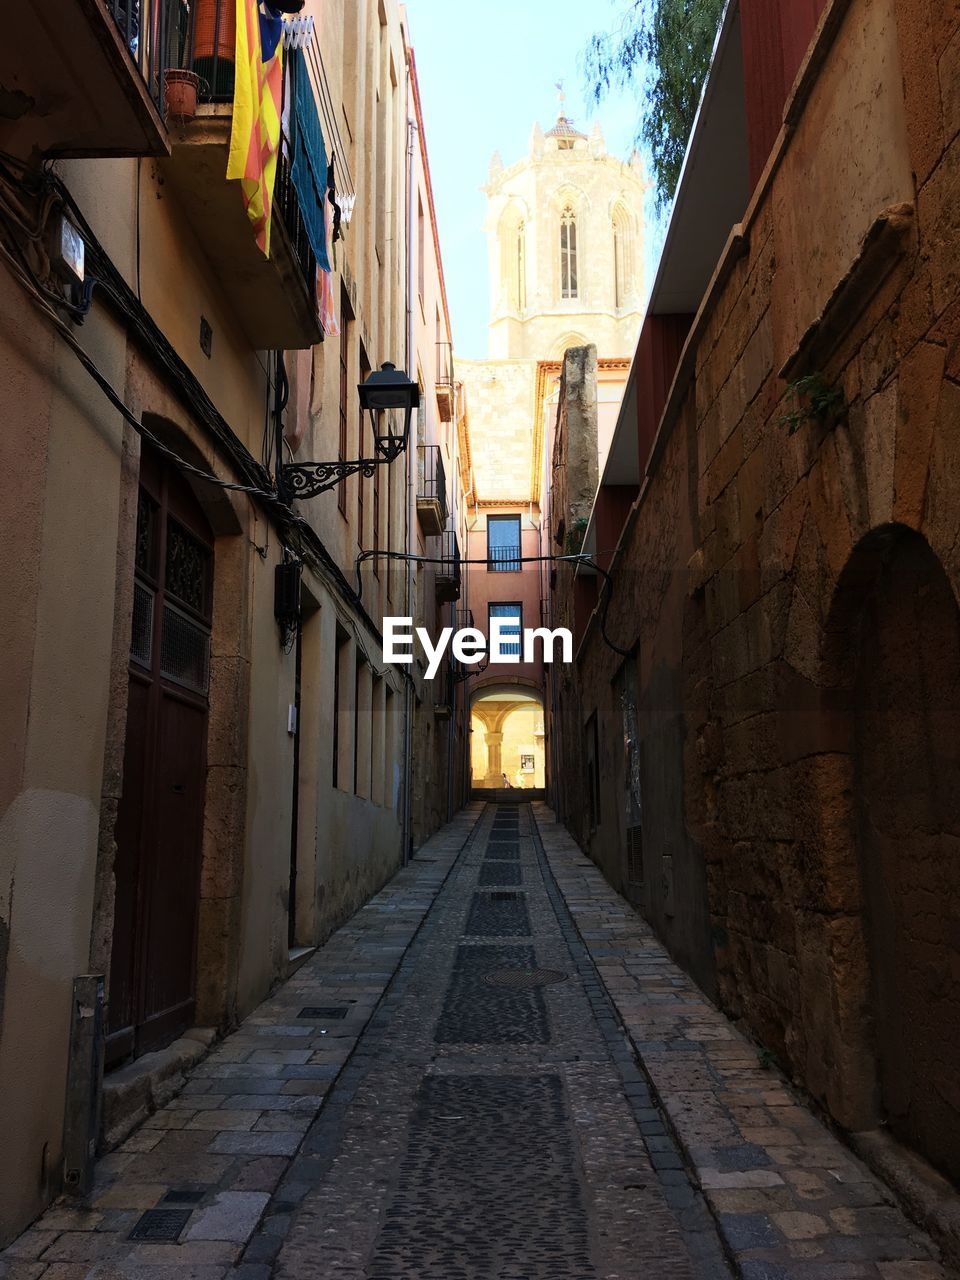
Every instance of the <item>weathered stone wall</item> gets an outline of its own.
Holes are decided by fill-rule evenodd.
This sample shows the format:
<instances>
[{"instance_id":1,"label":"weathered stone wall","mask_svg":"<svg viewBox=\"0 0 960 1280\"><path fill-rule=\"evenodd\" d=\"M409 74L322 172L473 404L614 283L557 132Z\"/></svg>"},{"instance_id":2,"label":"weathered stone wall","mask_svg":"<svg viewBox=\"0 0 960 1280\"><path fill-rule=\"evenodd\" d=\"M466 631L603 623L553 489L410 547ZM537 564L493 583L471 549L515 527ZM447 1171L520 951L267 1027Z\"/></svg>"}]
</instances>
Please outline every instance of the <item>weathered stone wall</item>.
<instances>
[{"instance_id":1,"label":"weathered stone wall","mask_svg":"<svg viewBox=\"0 0 960 1280\"><path fill-rule=\"evenodd\" d=\"M846 1126L861 1127L882 1119L954 1177L960 1164L960 1103L949 1083L942 1047L955 1056L960 1017L955 910L958 836L952 751L942 709L954 706L949 655L960 574L960 226L960 13L958 7L913 0L854 0L824 37L790 110L794 131L784 136L696 321L642 497L625 525L607 631L625 648L637 641L645 775L644 858L687 849L687 878L681 882L674 852L673 917L664 910L668 886L646 877L643 907L677 957L704 983L709 935L693 866L705 877L719 997ZM603 799L616 812L621 725L609 691L615 662L593 627L579 656L579 720L600 716ZM913 538L931 585L915 592L915 607L883 612L884 591ZM623 849L606 812L589 846L616 885ZM788 384L811 374L835 402L820 416L789 396ZM883 652L915 652L926 677L893 689ZM896 1022L877 984L884 973L907 1002L927 992L920 1017ZM890 856L877 871L877 849L896 838L914 872L909 884ZM883 722L882 742L867 709L896 697L902 723ZM891 1061L924 1063L896 1095L889 1085ZM876 803L878 777L894 790L892 826ZM887 630L872 648L860 644L877 616ZM934 1115L920 1103L931 1089L940 1095ZM924 803L915 802L917 777L928 779Z\"/></svg>"}]
</instances>

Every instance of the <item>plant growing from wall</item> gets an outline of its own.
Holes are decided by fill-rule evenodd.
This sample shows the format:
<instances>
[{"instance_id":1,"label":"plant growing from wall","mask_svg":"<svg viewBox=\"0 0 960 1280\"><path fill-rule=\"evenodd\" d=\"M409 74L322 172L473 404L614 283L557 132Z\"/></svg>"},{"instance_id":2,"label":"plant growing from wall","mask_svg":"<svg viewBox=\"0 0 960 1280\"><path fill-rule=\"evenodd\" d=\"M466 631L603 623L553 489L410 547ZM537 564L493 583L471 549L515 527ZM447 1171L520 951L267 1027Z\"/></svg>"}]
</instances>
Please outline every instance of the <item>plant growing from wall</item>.
<instances>
[{"instance_id":1,"label":"plant growing from wall","mask_svg":"<svg viewBox=\"0 0 960 1280\"><path fill-rule=\"evenodd\" d=\"M821 372L813 372L789 383L787 387L787 410L780 416L780 423L788 428L788 434L793 435L806 421L815 421L825 426L835 424L845 407L842 391L828 382Z\"/></svg>"},{"instance_id":2,"label":"plant growing from wall","mask_svg":"<svg viewBox=\"0 0 960 1280\"><path fill-rule=\"evenodd\" d=\"M566 535L564 550L564 555L576 555L581 552L588 523L587 517L578 517L572 521L571 526Z\"/></svg>"},{"instance_id":3,"label":"plant growing from wall","mask_svg":"<svg viewBox=\"0 0 960 1280\"><path fill-rule=\"evenodd\" d=\"M625 6L619 26L610 31L593 34L583 57L587 81L595 101L599 102L613 85L635 85L641 99L641 118L636 140L649 146L659 212L669 205L677 185L688 140L696 114L725 0L633 0Z\"/></svg>"}]
</instances>

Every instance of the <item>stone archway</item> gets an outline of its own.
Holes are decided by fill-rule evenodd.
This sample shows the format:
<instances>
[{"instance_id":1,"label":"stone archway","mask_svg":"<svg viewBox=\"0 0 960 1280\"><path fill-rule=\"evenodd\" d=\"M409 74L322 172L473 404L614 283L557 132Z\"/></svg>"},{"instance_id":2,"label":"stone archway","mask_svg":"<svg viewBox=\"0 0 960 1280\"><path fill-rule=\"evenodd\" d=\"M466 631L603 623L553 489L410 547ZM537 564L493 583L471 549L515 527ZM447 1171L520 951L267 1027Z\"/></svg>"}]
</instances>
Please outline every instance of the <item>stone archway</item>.
<instances>
[{"instance_id":1,"label":"stone archway","mask_svg":"<svg viewBox=\"0 0 960 1280\"><path fill-rule=\"evenodd\" d=\"M545 755L542 699L535 690L513 685L504 687L482 687L475 692L471 706L471 727L472 739L471 762L472 786L476 789L502 789L505 785L515 789L543 789L545 776Z\"/></svg>"},{"instance_id":2,"label":"stone archway","mask_svg":"<svg viewBox=\"0 0 960 1280\"><path fill-rule=\"evenodd\" d=\"M960 1177L960 962L960 609L943 566L923 537L902 526L888 526L869 535L854 552L839 581L828 629L827 674L835 676L851 754L851 874L858 878L867 978L862 1050L875 1069L863 1079L874 1095L853 1108L888 1126L892 1133L954 1179Z\"/></svg>"}]
</instances>

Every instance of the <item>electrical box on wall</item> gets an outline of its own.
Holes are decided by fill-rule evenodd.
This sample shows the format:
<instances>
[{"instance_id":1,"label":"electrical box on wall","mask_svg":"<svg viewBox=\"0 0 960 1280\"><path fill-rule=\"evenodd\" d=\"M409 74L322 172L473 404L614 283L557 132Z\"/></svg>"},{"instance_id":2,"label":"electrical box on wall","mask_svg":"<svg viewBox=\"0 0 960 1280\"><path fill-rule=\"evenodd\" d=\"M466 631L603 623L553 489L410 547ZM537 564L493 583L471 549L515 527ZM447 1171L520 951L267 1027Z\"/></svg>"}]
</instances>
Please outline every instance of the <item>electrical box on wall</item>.
<instances>
[{"instance_id":1,"label":"electrical box on wall","mask_svg":"<svg viewBox=\"0 0 960 1280\"><path fill-rule=\"evenodd\" d=\"M301 599L301 562L297 560L287 560L275 566L275 601L274 610L276 620L281 623L295 622L300 617Z\"/></svg>"}]
</instances>

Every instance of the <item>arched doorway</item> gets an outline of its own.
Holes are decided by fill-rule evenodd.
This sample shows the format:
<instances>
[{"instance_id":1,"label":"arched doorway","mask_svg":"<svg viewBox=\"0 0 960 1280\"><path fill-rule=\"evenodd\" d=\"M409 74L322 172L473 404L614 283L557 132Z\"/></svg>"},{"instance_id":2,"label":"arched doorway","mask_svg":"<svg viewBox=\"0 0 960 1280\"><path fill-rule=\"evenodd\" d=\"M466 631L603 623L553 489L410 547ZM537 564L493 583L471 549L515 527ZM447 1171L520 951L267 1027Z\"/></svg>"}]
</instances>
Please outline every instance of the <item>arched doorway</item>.
<instances>
[{"instance_id":1,"label":"arched doorway","mask_svg":"<svg viewBox=\"0 0 960 1280\"><path fill-rule=\"evenodd\" d=\"M471 772L473 789L499 789L542 790L545 785L544 717L542 700L537 693L522 686L479 689L473 697L471 707Z\"/></svg>"},{"instance_id":2,"label":"arched doorway","mask_svg":"<svg viewBox=\"0 0 960 1280\"><path fill-rule=\"evenodd\" d=\"M194 1022L196 952L205 789L211 618L213 597L213 535L203 510L184 478L146 446L141 456L123 783L116 824L115 898L109 993L107 1059L109 1063L166 1044Z\"/></svg>"},{"instance_id":3,"label":"arched doorway","mask_svg":"<svg viewBox=\"0 0 960 1280\"><path fill-rule=\"evenodd\" d=\"M876 1068L877 1115L892 1133L954 1179L960 1178L960 862L960 610L944 568L924 539L906 528L890 527L871 534L857 549L841 579L832 619L839 627L853 757L854 805L865 936L869 961L872 1045Z\"/></svg>"}]
</instances>

